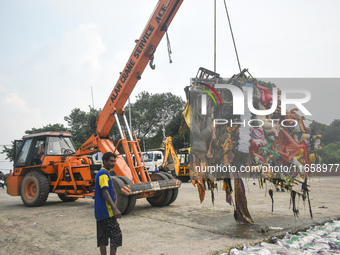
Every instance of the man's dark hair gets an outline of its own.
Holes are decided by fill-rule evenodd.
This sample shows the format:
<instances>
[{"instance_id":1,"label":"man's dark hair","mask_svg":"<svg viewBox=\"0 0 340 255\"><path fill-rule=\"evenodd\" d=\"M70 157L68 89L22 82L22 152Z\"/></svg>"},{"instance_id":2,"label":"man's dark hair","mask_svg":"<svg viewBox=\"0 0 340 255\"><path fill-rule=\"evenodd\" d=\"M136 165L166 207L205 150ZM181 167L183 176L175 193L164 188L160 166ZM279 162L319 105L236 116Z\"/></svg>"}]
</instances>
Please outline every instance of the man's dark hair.
<instances>
[{"instance_id":1,"label":"man's dark hair","mask_svg":"<svg viewBox=\"0 0 340 255\"><path fill-rule=\"evenodd\" d=\"M111 158L109 157L112 157L116 158L117 157L114 153L110 152L106 152L106 154L105 152L102 158L103 162L104 160L107 161Z\"/></svg>"}]
</instances>

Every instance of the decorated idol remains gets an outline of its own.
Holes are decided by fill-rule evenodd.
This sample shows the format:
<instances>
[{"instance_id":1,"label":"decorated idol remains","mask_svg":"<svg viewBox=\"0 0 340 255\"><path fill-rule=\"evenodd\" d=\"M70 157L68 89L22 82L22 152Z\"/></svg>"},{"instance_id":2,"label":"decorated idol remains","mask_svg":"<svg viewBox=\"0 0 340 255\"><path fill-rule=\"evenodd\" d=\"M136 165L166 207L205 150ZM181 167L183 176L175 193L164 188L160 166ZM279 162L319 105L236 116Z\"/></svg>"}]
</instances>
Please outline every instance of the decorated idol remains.
<instances>
[{"instance_id":1,"label":"decorated idol remains","mask_svg":"<svg viewBox=\"0 0 340 255\"><path fill-rule=\"evenodd\" d=\"M315 133L312 122L308 118L312 114L303 106L311 97L310 92L303 90L299 91L304 97L292 98L287 96L291 91L277 88L274 84L263 82L252 77L247 69L229 79L223 79L216 73L200 68L196 78L191 79L191 85L185 89L188 101L183 115L186 125L191 129L191 169L193 184L198 187L200 201L204 201L206 186L210 189L214 200L213 192L219 180L223 180L223 188L226 193L227 202L234 206L235 211L234 215L237 222L250 224L254 223L247 208L247 202L242 178L258 178L261 185L266 182L272 183L275 191L290 191L293 203L293 214L297 216L299 212L295 204L295 197L300 196L309 202L308 183L312 167L317 167L321 161L318 152L321 148L321 136ZM269 189L269 194L273 199L273 190ZM309 121L309 127L305 125Z\"/></svg>"}]
</instances>

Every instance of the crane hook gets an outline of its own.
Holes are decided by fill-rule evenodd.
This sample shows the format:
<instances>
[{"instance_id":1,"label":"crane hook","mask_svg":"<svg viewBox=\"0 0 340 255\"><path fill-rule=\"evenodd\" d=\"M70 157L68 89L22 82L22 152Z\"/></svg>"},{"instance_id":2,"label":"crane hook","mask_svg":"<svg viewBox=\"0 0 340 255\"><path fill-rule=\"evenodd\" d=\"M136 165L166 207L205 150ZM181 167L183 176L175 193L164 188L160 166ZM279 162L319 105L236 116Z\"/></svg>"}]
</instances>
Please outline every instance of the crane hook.
<instances>
[{"instance_id":1,"label":"crane hook","mask_svg":"<svg viewBox=\"0 0 340 255\"><path fill-rule=\"evenodd\" d=\"M156 66L153 63L154 58L154 54L156 50L156 45L152 44L151 44L148 51L149 60L150 60L149 64L151 68L152 69L154 70Z\"/></svg>"},{"instance_id":2,"label":"crane hook","mask_svg":"<svg viewBox=\"0 0 340 255\"><path fill-rule=\"evenodd\" d=\"M149 58L150 59L149 64L152 70L154 70L156 66L157 65L153 64L154 57L153 53Z\"/></svg>"}]
</instances>

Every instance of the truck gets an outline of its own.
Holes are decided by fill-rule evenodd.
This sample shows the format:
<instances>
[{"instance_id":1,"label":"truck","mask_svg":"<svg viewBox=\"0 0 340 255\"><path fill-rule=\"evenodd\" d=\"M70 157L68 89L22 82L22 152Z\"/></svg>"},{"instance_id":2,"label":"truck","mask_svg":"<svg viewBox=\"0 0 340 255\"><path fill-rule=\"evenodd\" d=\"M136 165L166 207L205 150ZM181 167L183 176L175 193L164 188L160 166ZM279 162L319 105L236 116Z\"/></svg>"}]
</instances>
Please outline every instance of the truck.
<instances>
[{"instance_id":1,"label":"truck","mask_svg":"<svg viewBox=\"0 0 340 255\"><path fill-rule=\"evenodd\" d=\"M150 173L148 174L152 174L159 171L158 170L159 166L162 164L164 156L164 152L160 149L158 150L149 150L151 151L142 152L142 155L143 161L147 170ZM133 154L132 157L135 167L137 166L137 163L135 158ZM126 155L124 154L123 156L126 161Z\"/></svg>"},{"instance_id":2,"label":"truck","mask_svg":"<svg viewBox=\"0 0 340 255\"><path fill-rule=\"evenodd\" d=\"M158 171L161 164L163 163L164 159L164 151L160 149L158 150L150 150L146 152L143 152L143 158L145 162L147 169L150 172L148 173L153 173Z\"/></svg>"},{"instance_id":3,"label":"truck","mask_svg":"<svg viewBox=\"0 0 340 255\"><path fill-rule=\"evenodd\" d=\"M156 68L153 62L156 49L181 5L184 0L160 0L151 16L135 46L104 107L98 116L94 116L90 122L94 132L81 147L76 149L72 141L70 132L49 132L27 135L20 140L14 141L14 174L8 178L8 186L7 193L12 196L21 196L23 203L30 207L43 205L47 200L49 193L56 193L63 202L72 202L79 198L94 196L95 173L100 169L100 165L91 163L91 155L99 151L103 154L110 151L118 156L113 171L112 179L116 195L116 205L124 215L132 211L138 198L146 198L151 205L156 207L167 206L176 200L181 182L168 173L157 173L149 175L142 157L138 139L129 127L123 108L136 84L141 77L148 63L152 69ZM117 125L120 135L120 139L115 145L109 135L109 133L115 123ZM127 132L128 139L118 117L119 115L123 117ZM117 149L121 143L126 157L126 161ZM135 158L137 166L135 166L132 159L132 154Z\"/></svg>"}]
</instances>

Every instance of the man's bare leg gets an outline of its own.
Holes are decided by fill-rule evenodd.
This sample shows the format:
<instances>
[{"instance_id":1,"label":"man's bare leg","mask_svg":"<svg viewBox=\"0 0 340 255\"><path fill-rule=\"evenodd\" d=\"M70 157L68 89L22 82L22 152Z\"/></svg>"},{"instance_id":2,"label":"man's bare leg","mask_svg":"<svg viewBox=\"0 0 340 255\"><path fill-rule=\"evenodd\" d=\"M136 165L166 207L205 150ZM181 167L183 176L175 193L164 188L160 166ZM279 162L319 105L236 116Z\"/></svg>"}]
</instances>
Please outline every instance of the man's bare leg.
<instances>
[{"instance_id":1,"label":"man's bare leg","mask_svg":"<svg viewBox=\"0 0 340 255\"><path fill-rule=\"evenodd\" d=\"M110 249L110 255L116 255L116 253L117 247L115 247L111 246Z\"/></svg>"},{"instance_id":2,"label":"man's bare leg","mask_svg":"<svg viewBox=\"0 0 340 255\"><path fill-rule=\"evenodd\" d=\"M100 251L101 255L106 255L107 254L106 251L106 246L100 246Z\"/></svg>"}]
</instances>

